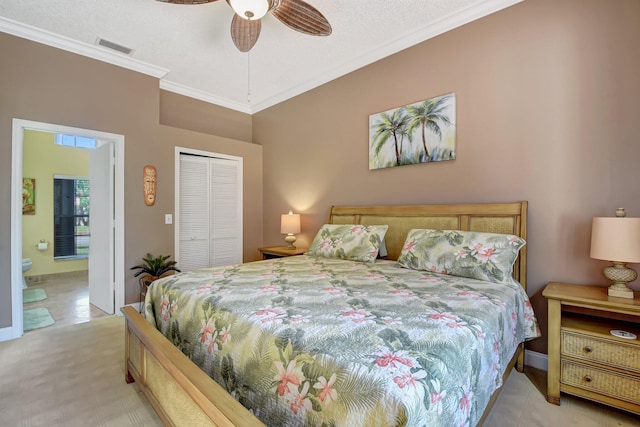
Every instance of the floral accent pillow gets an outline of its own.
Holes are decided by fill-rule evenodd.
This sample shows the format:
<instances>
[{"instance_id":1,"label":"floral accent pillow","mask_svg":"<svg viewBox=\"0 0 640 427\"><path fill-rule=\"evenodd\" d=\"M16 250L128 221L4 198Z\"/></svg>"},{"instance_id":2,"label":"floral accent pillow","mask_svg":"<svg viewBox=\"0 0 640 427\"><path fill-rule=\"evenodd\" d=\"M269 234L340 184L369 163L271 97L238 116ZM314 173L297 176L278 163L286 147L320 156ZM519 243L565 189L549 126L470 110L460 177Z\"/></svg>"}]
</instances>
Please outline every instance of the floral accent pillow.
<instances>
[{"instance_id":1,"label":"floral accent pillow","mask_svg":"<svg viewBox=\"0 0 640 427\"><path fill-rule=\"evenodd\" d=\"M430 271L438 273L478 279L498 283L507 283L512 281L513 265L521 248L527 243L520 237L512 235L453 230L413 229L409 231L398 261L399 265L412 269Z\"/></svg>"},{"instance_id":2,"label":"floral accent pillow","mask_svg":"<svg viewBox=\"0 0 640 427\"><path fill-rule=\"evenodd\" d=\"M353 224L325 224L319 230L306 254L311 256L331 258L337 258L356 261L371 262L375 262L381 242L388 229L388 225L368 225L368 226Z\"/></svg>"}]
</instances>

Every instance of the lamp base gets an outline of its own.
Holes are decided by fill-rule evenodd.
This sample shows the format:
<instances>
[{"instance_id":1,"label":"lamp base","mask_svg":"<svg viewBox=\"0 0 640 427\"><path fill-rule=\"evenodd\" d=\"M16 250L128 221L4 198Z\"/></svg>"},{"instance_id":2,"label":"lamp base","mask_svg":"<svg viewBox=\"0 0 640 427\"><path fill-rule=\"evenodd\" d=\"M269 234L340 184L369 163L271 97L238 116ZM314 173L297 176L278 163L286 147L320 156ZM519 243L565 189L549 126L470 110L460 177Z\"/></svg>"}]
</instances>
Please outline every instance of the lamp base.
<instances>
[{"instance_id":1,"label":"lamp base","mask_svg":"<svg viewBox=\"0 0 640 427\"><path fill-rule=\"evenodd\" d=\"M626 267L625 263L621 262L613 262L613 266L607 267L603 270L603 273L606 278L614 282L613 285L608 288L608 296L615 297L633 299L634 297L634 292L625 284L634 281L637 277L637 272L630 268Z\"/></svg>"},{"instance_id":2,"label":"lamp base","mask_svg":"<svg viewBox=\"0 0 640 427\"><path fill-rule=\"evenodd\" d=\"M287 242L287 249L297 249L295 248L297 247L292 244L297 240L295 236L293 234L289 233L285 238L285 242Z\"/></svg>"},{"instance_id":3,"label":"lamp base","mask_svg":"<svg viewBox=\"0 0 640 427\"><path fill-rule=\"evenodd\" d=\"M622 287L617 288L618 285L612 285L612 286L608 288L608 295L612 297L615 297L632 299L634 298L634 294L633 290L632 290L625 285L624 284L622 289Z\"/></svg>"}]
</instances>

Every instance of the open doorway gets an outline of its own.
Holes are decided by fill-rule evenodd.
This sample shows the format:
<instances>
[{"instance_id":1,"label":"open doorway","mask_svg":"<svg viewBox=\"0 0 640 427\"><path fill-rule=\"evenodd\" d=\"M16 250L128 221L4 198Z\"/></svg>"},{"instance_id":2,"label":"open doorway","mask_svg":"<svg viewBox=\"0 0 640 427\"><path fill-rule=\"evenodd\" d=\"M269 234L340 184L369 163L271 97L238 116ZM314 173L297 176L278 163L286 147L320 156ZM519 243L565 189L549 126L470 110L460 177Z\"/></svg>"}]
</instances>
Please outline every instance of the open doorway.
<instances>
[{"instance_id":1,"label":"open doorway","mask_svg":"<svg viewBox=\"0 0 640 427\"><path fill-rule=\"evenodd\" d=\"M24 331L23 325L23 244L35 246L38 242L23 242L23 162L25 138L25 132L35 131L54 134L66 134L95 139L100 150L90 150L103 153L97 162L92 159L90 169L98 170L102 175L103 187L98 198L103 204L96 212L110 214L91 220L96 222L96 233L101 251L96 251L92 248L89 254L89 285L94 287L90 296L91 302L105 311L104 298L110 299L111 313L116 312L124 305L124 169L123 161L124 147L124 136L85 129L14 119L13 124L12 195L12 234L11 238L12 294L12 339L22 335ZM76 239L82 246L83 236L79 235ZM91 179L95 181L95 173L90 171ZM82 259L81 252L76 258ZM48 239L44 237L45 243L49 243ZM107 163L100 166L100 162ZM96 293L96 286L100 287Z\"/></svg>"}]
</instances>

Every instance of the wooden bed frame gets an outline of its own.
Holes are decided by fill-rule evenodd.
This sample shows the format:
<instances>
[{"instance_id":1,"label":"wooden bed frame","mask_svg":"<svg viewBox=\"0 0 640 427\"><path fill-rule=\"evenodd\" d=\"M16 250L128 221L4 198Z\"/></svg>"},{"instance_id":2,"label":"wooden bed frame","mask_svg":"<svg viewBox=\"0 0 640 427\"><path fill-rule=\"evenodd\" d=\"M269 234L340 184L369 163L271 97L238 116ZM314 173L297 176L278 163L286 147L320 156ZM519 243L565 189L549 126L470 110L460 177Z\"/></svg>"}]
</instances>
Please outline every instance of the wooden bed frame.
<instances>
[{"instance_id":1,"label":"wooden bed frame","mask_svg":"<svg viewBox=\"0 0 640 427\"><path fill-rule=\"evenodd\" d=\"M148 323L134 308L129 306L122 309L126 319L125 350L126 382L136 381L166 426L256 426L264 424L238 402L174 346L157 330ZM510 203L392 206L360 206L346 207L332 206L327 223L344 224L389 224L389 229L384 237L389 259L397 259L409 229L416 228L455 229L518 235L526 240L527 210L527 201ZM521 249L514 267L514 278L520 282L526 292L526 246ZM504 382L515 365L520 373L524 371L524 344L520 344L504 374ZM501 389L495 392L479 424L483 424Z\"/></svg>"}]
</instances>

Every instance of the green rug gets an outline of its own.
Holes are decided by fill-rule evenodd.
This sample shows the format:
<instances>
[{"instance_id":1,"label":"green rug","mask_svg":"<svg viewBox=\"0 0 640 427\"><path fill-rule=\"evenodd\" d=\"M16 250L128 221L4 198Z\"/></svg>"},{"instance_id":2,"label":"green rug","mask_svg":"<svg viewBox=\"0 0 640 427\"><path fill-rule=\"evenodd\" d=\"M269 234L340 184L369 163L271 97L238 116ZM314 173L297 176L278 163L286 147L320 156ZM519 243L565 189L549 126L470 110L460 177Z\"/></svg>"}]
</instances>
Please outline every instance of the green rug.
<instances>
[{"instance_id":1,"label":"green rug","mask_svg":"<svg viewBox=\"0 0 640 427\"><path fill-rule=\"evenodd\" d=\"M36 308L32 309L24 310L23 315L23 329L25 332L31 330L39 328L47 327L53 325L55 322L46 308Z\"/></svg>"},{"instance_id":2,"label":"green rug","mask_svg":"<svg viewBox=\"0 0 640 427\"><path fill-rule=\"evenodd\" d=\"M46 292L42 289L24 289L23 292L23 303L28 303L45 300L47 297Z\"/></svg>"}]
</instances>

